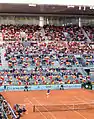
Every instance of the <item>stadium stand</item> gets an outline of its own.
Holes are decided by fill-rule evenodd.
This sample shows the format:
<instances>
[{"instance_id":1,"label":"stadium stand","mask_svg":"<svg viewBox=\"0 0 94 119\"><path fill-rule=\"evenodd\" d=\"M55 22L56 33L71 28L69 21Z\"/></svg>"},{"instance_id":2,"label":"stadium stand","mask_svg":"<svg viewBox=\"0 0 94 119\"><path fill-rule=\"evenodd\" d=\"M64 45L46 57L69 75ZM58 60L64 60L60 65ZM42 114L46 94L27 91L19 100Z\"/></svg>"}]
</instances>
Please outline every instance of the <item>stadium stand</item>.
<instances>
[{"instance_id":1,"label":"stadium stand","mask_svg":"<svg viewBox=\"0 0 94 119\"><path fill-rule=\"evenodd\" d=\"M9 104L0 93L0 119L17 119L17 117L12 109Z\"/></svg>"},{"instance_id":2,"label":"stadium stand","mask_svg":"<svg viewBox=\"0 0 94 119\"><path fill-rule=\"evenodd\" d=\"M94 83L94 80L90 73L91 69L94 69L94 49L93 45L94 39L94 28L92 24L85 24L85 17L91 16L88 18L92 22L91 11L94 15L93 10L89 11L89 6L76 6L75 5L74 9L64 5L60 6L56 5L37 5L36 10L32 6L31 8L26 4L0 4L5 7L0 8L0 65L0 86L13 86L36 85L47 85L78 84L82 84L82 88L84 87L92 89L92 83ZM0 119L19 119L14 111L1 94L0 97ZM7 8L11 8L14 10L12 11ZM85 7L88 8L84 10ZM90 85L87 87L85 86ZM79 8L82 7L82 9ZM35 108L36 109L37 105Z\"/></svg>"},{"instance_id":3,"label":"stadium stand","mask_svg":"<svg viewBox=\"0 0 94 119\"><path fill-rule=\"evenodd\" d=\"M45 47L46 43L40 44L37 41L36 47L33 43L29 45L33 47L28 47L23 46L23 43L18 42L15 42L7 44L5 56L5 58L8 64L8 68L2 76L4 76L5 77L1 77L3 81L4 79L10 83L8 84L14 84L15 80L12 79L16 79L16 82L21 83L19 84L20 86L23 81L23 84L27 82L30 84L51 84L64 83L64 79L66 79L65 83L66 82L70 83L80 83L80 79L79 78L80 76L85 77L78 68L83 66L81 59L81 57L77 59L74 54L67 55L66 53L60 53L62 49L57 49L56 51L56 47L57 47L55 43L54 42L52 47L50 43L48 43L47 47ZM72 71L68 68L72 68L73 72ZM63 52L67 49L65 48L62 50L64 50ZM50 78L49 80L49 76L51 76ZM41 55L38 55L39 54Z\"/></svg>"},{"instance_id":4,"label":"stadium stand","mask_svg":"<svg viewBox=\"0 0 94 119\"><path fill-rule=\"evenodd\" d=\"M43 31L40 30L42 29L38 26L30 25L14 25L10 24L12 25L1 25L1 30L4 35L4 39L2 40L6 40L5 36L9 37L8 36L14 35L13 39L9 38L8 37L7 41L13 41L15 42L10 42L6 44L5 45L4 59L6 63L8 66L7 70L3 70L3 74L1 70L1 86L5 79L7 81L9 85L15 85L15 83L21 85L26 83L29 84L49 84L68 83L79 83L81 82L79 77L84 77L83 80L86 80L87 75L83 75L84 73L77 68L82 67L89 67L93 65L93 59L92 61L85 56L86 53L93 53L92 48L90 48L88 44L87 45L85 37L83 34L81 30L77 25L60 27L56 26L51 26L47 25L43 26ZM31 32L33 37L29 38L31 37L28 38L28 34L29 36ZM19 33L19 37L16 37L15 33ZM76 56L80 54L80 58ZM53 77L51 78L53 79L49 79L49 76ZM72 68L73 72L72 71L68 68ZM69 41L68 39L70 39L70 43ZM66 79L66 81L63 80ZM44 35L43 33L44 30ZM22 37L20 36L23 35ZM77 37L78 39L75 38Z\"/></svg>"}]
</instances>

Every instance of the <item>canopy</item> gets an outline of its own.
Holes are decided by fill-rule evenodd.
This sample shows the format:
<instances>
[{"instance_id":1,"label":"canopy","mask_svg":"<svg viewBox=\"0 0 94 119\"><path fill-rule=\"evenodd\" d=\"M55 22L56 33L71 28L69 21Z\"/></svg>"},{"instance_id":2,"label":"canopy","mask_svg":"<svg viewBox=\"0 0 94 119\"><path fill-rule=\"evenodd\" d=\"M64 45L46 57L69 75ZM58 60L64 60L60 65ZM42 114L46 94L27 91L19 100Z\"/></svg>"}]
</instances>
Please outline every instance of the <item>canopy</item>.
<instances>
[{"instance_id":1,"label":"canopy","mask_svg":"<svg viewBox=\"0 0 94 119\"><path fill-rule=\"evenodd\" d=\"M27 4L31 3L36 4L43 4L56 5L79 5L90 6L94 6L94 0L0 0L0 3L22 3Z\"/></svg>"}]
</instances>

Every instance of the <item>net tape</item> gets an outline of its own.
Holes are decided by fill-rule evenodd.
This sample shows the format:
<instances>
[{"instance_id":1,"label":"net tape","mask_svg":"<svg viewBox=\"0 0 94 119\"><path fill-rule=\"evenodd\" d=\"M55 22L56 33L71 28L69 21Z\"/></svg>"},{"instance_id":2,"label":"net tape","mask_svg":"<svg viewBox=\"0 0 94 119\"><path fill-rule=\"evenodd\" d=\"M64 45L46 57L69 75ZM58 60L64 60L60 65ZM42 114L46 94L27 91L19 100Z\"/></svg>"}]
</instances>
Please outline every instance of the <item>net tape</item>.
<instances>
[{"instance_id":1,"label":"net tape","mask_svg":"<svg viewBox=\"0 0 94 119\"><path fill-rule=\"evenodd\" d=\"M94 103L82 103L80 104L64 104L60 105L62 104L58 105L34 105L33 108L33 112L45 112L58 111L67 111L80 110L87 110L94 109Z\"/></svg>"}]
</instances>

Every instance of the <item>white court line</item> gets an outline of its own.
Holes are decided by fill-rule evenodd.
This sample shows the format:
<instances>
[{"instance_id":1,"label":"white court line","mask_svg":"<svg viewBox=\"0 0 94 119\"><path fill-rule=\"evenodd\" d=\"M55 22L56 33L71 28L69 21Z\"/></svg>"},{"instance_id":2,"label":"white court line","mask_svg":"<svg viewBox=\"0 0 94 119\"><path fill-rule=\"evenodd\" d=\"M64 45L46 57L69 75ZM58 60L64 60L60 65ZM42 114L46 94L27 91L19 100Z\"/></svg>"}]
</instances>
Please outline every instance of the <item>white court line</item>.
<instances>
[{"instance_id":1,"label":"white court line","mask_svg":"<svg viewBox=\"0 0 94 119\"><path fill-rule=\"evenodd\" d=\"M52 119L56 119L56 117L52 114L54 113L52 113L46 108L34 97L33 99L41 106L44 108L45 108L45 110L54 118Z\"/></svg>"},{"instance_id":2,"label":"white court line","mask_svg":"<svg viewBox=\"0 0 94 119\"><path fill-rule=\"evenodd\" d=\"M74 112L81 116L83 119L89 119L87 118L79 112L77 111L72 111Z\"/></svg>"},{"instance_id":3,"label":"white court line","mask_svg":"<svg viewBox=\"0 0 94 119\"><path fill-rule=\"evenodd\" d=\"M81 101L85 103L87 103L87 101L85 101L85 100L80 98L76 96L74 96L75 99L79 101Z\"/></svg>"},{"instance_id":4,"label":"white court line","mask_svg":"<svg viewBox=\"0 0 94 119\"><path fill-rule=\"evenodd\" d=\"M25 105L30 105L30 103L25 103L23 104L18 104L21 106L25 106L23 105L27 106ZM25 114L28 114L28 111L27 108Z\"/></svg>"},{"instance_id":5,"label":"white court line","mask_svg":"<svg viewBox=\"0 0 94 119\"><path fill-rule=\"evenodd\" d=\"M37 109L42 116L46 119L48 118L41 112ZM31 105L33 106L33 104L30 99L29 101L29 98L26 98Z\"/></svg>"},{"instance_id":6,"label":"white court line","mask_svg":"<svg viewBox=\"0 0 94 119\"><path fill-rule=\"evenodd\" d=\"M65 100L62 102L67 103L76 102L80 103L78 102L83 102L81 100L79 101L75 100L67 101ZM45 98L44 97L44 101L46 99L46 100L50 98ZM52 100L54 99L50 100L50 101L54 101ZM41 99L40 97L39 99ZM60 98L59 97L59 99L60 99ZM58 100L58 99L57 98L57 100Z\"/></svg>"},{"instance_id":7,"label":"white court line","mask_svg":"<svg viewBox=\"0 0 94 119\"><path fill-rule=\"evenodd\" d=\"M85 101L90 102L94 102L94 100L86 99L83 97L82 97Z\"/></svg>"},{"instance_id":8,"label":"white court line","mask_svg":"<svg viewBox=\"0 0 94 119\"><path fill-rule=\"evenodd\" d=\"M78 96L74 96L75 98L76 99L80 101L82 100L84 103L89 104L93 104L94 106L94 100L92 100L84 99L83 97L81 98L76 97Z\"/></svg>"},{"instance_id":9,"label":"white court line","mask_svg":"<svg viewBox=\"0 0 94 119\"><path fill-rule=\"evenodd\" d=\"M24 104L20 104L18 105L25 106L23 105L27 106L25 105L30 105L30 103L22 103Z\"/></svg>"},{"instance_id":10,"label":"white court line","mask_svg":"<svg viewBox=\"0 0 94 119\"><path fill-rule=\"evenodd\" d=\"M74 96L75 99L79 101L81 101L85 103L89 103L87 104L91 103L94 103L94 100L90 100L86 99L83 97L80 98L76 96Z\"/></svg>"},{"instance_id":11,"label":"white court line","mask_svg":"<svg viewBox=\"0 0 94 119\"><path fill-rule=\"evenodd\" d=\"M74 96L74 98L80 101L83 101L84 103L88 103L88 102L76 96ZM88 119L79 112L77 111L73 111L83 117L84 119Z\"/></svg>"},{"instance_id":12,"label":"white court line","mask_svg":"<svg viewBox=\"0 0 94 119\"><path fill-rule=\"evenodd\" d=\"M90 102L94 102L94 100L86 99L83 97L79 98L79 99L83 100L87 102L87 101Z\"/></svg>"},{"instance_id":13,"label":"white court line","mask_svg":"<svg viewBox=\"0 0 94 119\"><path fill-rule=\"evenodd\" d=\"M23 103L25 104L20 104L18 105L24 106L25 105L26 106L31 104L29 103ZM25 114L28 114L28 110L27 108Z\"/></svg>"},{"instance_id":14,"label":"white court line","mask_svg":"<svg viewBox=\"0 0 94 119\"><path fill-rule=\"evenodd\" d=\"M28 114L28 111L27 108L25 114Z\"/></svg>"},{"instance_id":15,"label":"white court line","mask_svg":"<svg viewBox=\"0 0 94 119\"><path fill-rule=\"evenodd\" d=\"M33 103L28 99L30 98L24 98L30 103L33 107Z\"/></svg>"},{"instance_id":16,"label":"white court line","mask_svg":"<svg viewBox=\"0 0 94 119\"><path fill-rule=\"evenodd\" d=\"M84 119L89 119L87 118L79 112L74 110L72 111L79 115ZM63 101L61 101L59 102L63 103Z\"/></svg>"}]
</instances>

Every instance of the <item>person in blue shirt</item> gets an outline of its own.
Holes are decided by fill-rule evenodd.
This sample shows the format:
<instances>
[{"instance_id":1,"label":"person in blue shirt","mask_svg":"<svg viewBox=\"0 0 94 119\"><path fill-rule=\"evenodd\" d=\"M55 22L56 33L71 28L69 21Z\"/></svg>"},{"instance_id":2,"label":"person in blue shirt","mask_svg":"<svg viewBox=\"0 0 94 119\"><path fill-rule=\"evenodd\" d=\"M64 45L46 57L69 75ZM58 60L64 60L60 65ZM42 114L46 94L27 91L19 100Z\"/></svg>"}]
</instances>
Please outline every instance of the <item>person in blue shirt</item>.
<instances>
[{"instance_id":1,"label":"person in blue shirt","mask_svg":"<svg viewBox=\"0 0 94 119\"><path fill-rule=\"evenodd\" d=\"M49 97L50 91L50 89L48 89L47 92L47 97Z\"/></svg>"}]
</instances>

